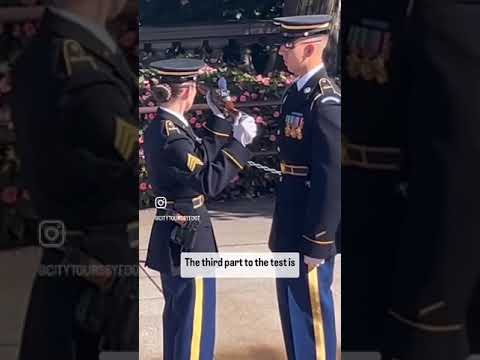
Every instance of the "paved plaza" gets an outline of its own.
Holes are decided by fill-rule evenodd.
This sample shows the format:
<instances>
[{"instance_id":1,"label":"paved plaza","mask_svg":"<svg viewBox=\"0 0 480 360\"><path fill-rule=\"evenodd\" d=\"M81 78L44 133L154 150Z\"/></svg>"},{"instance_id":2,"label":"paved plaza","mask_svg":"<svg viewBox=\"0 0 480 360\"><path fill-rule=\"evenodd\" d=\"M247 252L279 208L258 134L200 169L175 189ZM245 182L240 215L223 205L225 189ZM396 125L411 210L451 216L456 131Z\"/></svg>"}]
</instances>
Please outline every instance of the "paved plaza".
<instances>
[{"instance_id":1,"label":"paved plaza","mask_svg":"<svg viewBox=\"0 0 480 360\"><path fill-rule=\"evenodd\" d=\"M274 279L219 279L217 287L217 323L216 360L286 360L276 301ZM220 252L266 252L274 202L273 198L263 198L261 199L214 203L208 206L211 212L213 224ZM162 360L162 337L161 318L163 303L159 274L144 267L141 262L140 297L141 360ZM150 230L154 215L154 210L143 210L140 216L140 261L145 259ZM335 275L334 289L338 324L340 321L340 257L338 257Z\"/></svg>"},{"instance_id":2,"label":"paved plaza","mask_svg":"<svg viewBox=\"0 0 480 360\"><path fill-rule=\"evenodd\" d=\"M286 359L275 297L274 279L269 279L218 279L216 360L282 360ZM1 287L0 304L0 360L15 360L20 342L22 326L34 275L38 265L41 253L39 248L24 248L16 251L0 252L0 283ZM214 203L209 206L220 250L224 252L261 252L268 251L267 242L271 221L273 205L273 198ZM144 267L143 262L145 258L150 230L155 210L143 210L140 214L140 296L141 360L162 360L162 335L161 318L163 303L159 274ZM337 319L340 320L340 258L338 258L336 270L334 290L337 303Z\"/></svg>"}]
</instances>

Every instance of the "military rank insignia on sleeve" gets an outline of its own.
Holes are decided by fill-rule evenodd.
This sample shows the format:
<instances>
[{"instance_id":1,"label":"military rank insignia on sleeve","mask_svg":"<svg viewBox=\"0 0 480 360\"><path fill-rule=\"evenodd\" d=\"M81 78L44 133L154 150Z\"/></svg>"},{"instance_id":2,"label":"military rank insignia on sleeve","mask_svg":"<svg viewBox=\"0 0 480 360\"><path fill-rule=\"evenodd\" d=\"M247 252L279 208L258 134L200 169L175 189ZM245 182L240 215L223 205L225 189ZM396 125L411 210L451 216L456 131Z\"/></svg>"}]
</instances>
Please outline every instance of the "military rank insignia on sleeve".
<instances>
[{"instance_id":1,"label":"military rank insignia on sleeve","mask_svg":"<svg viewBox=\"0 0 480 360\"><path fill-rule=\"evenodd\" d=\"M85 51L79 43L74 40L68 39L63 42L63 52L67 74L70 76L74 73L74 67L77 65L85 65L97 71L97 65L94 60L92 56L87 55Z\"/></svg>"},{"instance_id":2,"label":"military rank insignia on sleeve","mask_svg":"<svg viewBox=\"0 0 480 360\"><path fill-rule=\"evenodd\" d=\"M188 169L192 172L194 172L197 166L203 166L204 164L198 157L189 153L188 152L187 159L187 165Z\"/></svg>"},{"instance_id":3,"label":"military rank insignia on sleeve","mask_svg":"<svg viewBox=\"0 0 480 360\"><path fill-rule=\"evenodd\" d=\"M121 118L117 117L116 119L116 124L114 146L117 151L118 151L125 160L129 159L135 149L135 146L138 140L139 133L138 132L138 128Z\"/></svg>"}]
</instances>

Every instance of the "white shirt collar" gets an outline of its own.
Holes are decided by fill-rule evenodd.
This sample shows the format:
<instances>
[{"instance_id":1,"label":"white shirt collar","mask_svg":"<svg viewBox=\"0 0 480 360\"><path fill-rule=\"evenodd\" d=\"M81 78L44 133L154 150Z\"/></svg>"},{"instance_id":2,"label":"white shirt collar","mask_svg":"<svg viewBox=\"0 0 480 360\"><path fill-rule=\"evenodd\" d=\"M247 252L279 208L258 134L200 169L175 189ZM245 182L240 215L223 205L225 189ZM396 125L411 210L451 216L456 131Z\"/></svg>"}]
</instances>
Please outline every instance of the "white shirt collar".
<instances>
[{"instance_id":1,"label":"white shirt collar","mask_svg":"<svg viewBox=\"0 0 480 360\"><path fill-rule=\"evenodd\" d=\"M107 30L103 27L70 11L61 8L55 7L49 7L50 10L57 15L62 17L70 21L79 25L88 31L107 46L114 54L117 50L117 44Z\"/></svg>"},{"instance_id":2,"label":"white shirt collar","mask_svg":"<svg viewBox=\"0 0 480 360\"><path fill-rule=\"evenodd\" d=\"M174 111L161 106L159 108L164 111L174 116L180 120L188 127L190 126L190 125L183 115L180 114Z\"/></svg>"},{"instance_id":3,"label":"white shirt collar","mask_svg":"<svg viewBox=\"0 0 480 360\"><path fill-rule=\"evenodd\" d=\"M296 83L298 91L302 90L303 88L314 75L321 70L324 66L325 65L321 64L316 67L297 79Z\"/></svg>"}]
</instances>

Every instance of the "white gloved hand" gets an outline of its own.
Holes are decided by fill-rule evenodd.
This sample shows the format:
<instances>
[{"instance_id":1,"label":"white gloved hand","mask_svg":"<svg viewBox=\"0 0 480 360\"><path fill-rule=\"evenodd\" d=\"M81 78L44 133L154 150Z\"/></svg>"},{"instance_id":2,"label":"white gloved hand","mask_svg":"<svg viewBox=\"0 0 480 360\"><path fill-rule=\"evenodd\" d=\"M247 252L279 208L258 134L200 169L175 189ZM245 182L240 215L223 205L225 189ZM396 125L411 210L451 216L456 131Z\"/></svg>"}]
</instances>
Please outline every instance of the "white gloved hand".
<instances>
[{"instance_id":1,"label":"white gloved hand","mask_svg":"<svg viewBox=\"0 0 480 360\"><path fill-rule=\"evenodd\" d=\"M313 267L317 267L324 264L325 262L325 260L324 259L320 259L314 258L304 255L304 260L305 264L306 264Z\"/></svg>"},{"instance_id":2,"label":"white gloved hand","mask_svg":"<svg viewBox=\"0 0 480 360\"><path fill-rule=\"evenodd\" d=\"M215 104L213 100L212 99L211 91L208 91L206 95L206 98L207 104L210 109L214 114L216 116L220 118L225 119L225 116Z\"/></svg>"},{"instance_id":3,"label":"white gloved hand","mask_svg":"<svg viewBox=\"0 0 480 360\"><path fill-rule=\"evenodd\" d=\"M233 129L233 137L238 141L244 146L246 146L252 143L254 139L257 135L258 128L254 118L242 112L240 112L234 122Z\"/></svg>"}]
</instances>

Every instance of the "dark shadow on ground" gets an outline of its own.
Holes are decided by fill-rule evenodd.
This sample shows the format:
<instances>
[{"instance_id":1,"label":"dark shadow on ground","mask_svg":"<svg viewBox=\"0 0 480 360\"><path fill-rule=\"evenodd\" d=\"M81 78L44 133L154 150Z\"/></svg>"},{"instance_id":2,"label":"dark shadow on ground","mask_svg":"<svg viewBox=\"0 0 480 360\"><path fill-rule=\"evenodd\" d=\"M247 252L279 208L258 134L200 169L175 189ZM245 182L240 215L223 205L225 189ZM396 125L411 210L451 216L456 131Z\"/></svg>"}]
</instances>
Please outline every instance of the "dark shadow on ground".
<instances>
[{"instance_id":1,"label":"dark shadow on ground","mask_svg":"<svg viewBox=\"0 0 480 360\"><path fill-rule=\"evenodd\" d=\"M207 204L211 217L217 220L231 220L237 218L263 217L270 219L272 218L275 200L274 196L266 196L261 198L249 199L245 199L222 201L210 202Z\"/></svg>"},{"instance_id":2,"label":"dark shadow on ground","mask_svg":"<svg viewBox=\"0 0 480 360\"><path fill-rule=\"evenodd\" d=\"M238 349L236 351L233 349L229 352L223 351L215 355L215 360L286 360L286 355L284 355L283 344L279 344L278 348L274 348L263 346L251 346Z\"/></svg>"},{"instance_id":3,"label":"dark shadow on ground","mask_svg":"<svg viewBox=\"0 0 480 360\"><path fill-rule=\"evenodd\" d=\"M237 350L233 350L229 352L223 351L220 353L215 354L215 360L286 360L286 356L282 349L275 349L263 346L256 347L252 345L251 347L243 348ZM154 357L148 360L164 360L160 357Z\"/></svg>"}]
</instances>

